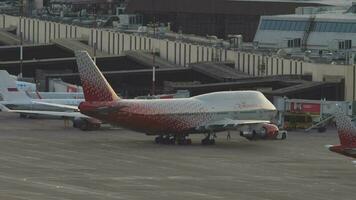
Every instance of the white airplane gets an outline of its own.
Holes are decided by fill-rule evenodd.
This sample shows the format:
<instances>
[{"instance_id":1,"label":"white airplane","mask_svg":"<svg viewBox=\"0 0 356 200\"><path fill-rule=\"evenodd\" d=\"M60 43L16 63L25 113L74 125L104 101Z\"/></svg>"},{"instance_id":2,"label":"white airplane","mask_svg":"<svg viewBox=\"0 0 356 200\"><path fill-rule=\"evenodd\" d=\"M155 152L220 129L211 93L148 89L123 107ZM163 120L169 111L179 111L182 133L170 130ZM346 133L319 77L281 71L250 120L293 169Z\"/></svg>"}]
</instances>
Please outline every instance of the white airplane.
<instances>
[{"instance_id":1,"label":"white airplane","mask_svg":"<svg viewBox=\"0 0 356 200\"><path fill-rule=\"evenodd\" d=\"M38 92L37 89L36 84L28 82L22 81L18 81L16 76L12 75L11 75L5 71L1 73L0 74L0 82L1 84L1 80L8 80L7 77L9 77L14 80L16 81L16 85L17 90L24 91L30 98L35 99L84 99L84 94L81 92ZM13 85L14 87L10 87L14 89L15 85Z\"/></svg>"},{"instance_id":2,"label":"white airplane","mask_svg":"<svg viewBox=\"0 0 356 200\"><path fill-rule=\"evenodd\" d=\"M7 71L0 70L0 103L10 109L17 110L36 110L59 111L65 111L78 110L77 106L84 100L82 99L32 99L23 91L18 89L16 85L16 81L9 75Z\"/></svg>"},{"instance_id":3,"label":"white airplane","mask_svg":"<svg viewBox=\"0 0 356 200\"><path fill-rule=\"evenodd\" d=\"M174 99L155 99L149 100L129 99L122 99L118 97L89 55L86 51L77 51L76 55L78 68L84 92L85 102L80 103L79 108L81 113L111 124L142 132L148 135L158 135L155 140L156 143L172 144L177 142L179 144L190 144L191 140L187 138L189 134L200 133L205 133L206 137L202 140L202 144L214 144L215 133L228 130L240 130L241 136L251 139L286 139L286 133L279 131L278 127L269 122L275 118L276 113L276 109L272 103L260 92L256 91L237 91L215 92L188 98Z\"/></svg>"},{"instance_id":4,"label":"white airplane","mask_svg":"<svg viewBox=\"0 0 356 200\"><path fill-rule=\"evenodd\" d=\"M73 120L73 127L78 128L82 130L90 130L95 129L100 127L101 122L97 120L82 114L79 112L78 105L85 100L81 99L32 99L23 91L19 90L16 86L16 80L9 75L7 71L0 70L0 107L2 111L6 112L19 113L21 117L34 116L53 116L58 117L69 118Z\"/></svg>"},{"instance_id":5,"label":"white airplane","mask_svg":"<svg viewBox=\"0 0 356 200\"><path fill-rule=\"evenodd\" d=\"M18 81L15 77L14 80L16 80L16 86L19 90L24 91L33 92L37 90L36 88L36 84L23 81ZM14 76L9 75L12 77Z\"/></svg>"},{"instance_id":6,"label":"white airplane","mask_svg":"<svg viewBox=\"0 0 356 200\"><path fill-rule=\"evenodd\" d=\"M36 84L28 82L22 81L18 81L18 77L17 76L8 74L9 77L16 81L16 86L19 90L26 91L36 91ZM1 81L1 77L0 79Z\"/></svg>"}]
</instances>

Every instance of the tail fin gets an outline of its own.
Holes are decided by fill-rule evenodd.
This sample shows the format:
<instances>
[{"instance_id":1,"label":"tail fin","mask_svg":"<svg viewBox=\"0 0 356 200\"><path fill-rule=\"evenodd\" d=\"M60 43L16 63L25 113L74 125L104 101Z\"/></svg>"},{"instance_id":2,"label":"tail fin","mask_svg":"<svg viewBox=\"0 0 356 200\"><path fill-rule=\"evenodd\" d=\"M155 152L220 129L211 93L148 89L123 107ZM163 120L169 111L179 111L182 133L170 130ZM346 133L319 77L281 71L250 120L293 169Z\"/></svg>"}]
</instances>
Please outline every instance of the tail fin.
<instances>
[{"instance_id":1,"label":"tail fin","mask_svg":"<svg viewBox=\"0 0 356 200\"><path fill-rule=\"evenodd\" d=\"M86 51L77 51L75 53L79 72L83 88L85 99L87 101L114 101L119 100L119 98L109 84L89 55Z\"/></svg>"},{"instance_id":2,"label":"tail fin","mask_svg":"<svg viewBox=\"0 0 356 200\"><path fill-rule=\"evenodd\" d=\"M352 122L351 123L351 119L343 113L342 112L338 112L335 116L336 124L341 146L348 148L352 148L356 147L356 129Z\"/></svg>"},{"instance_id":3,"label":"tail fin","mask_svg":"<svg viewBox=\"0 0 356 200\"><path fill-rule=\"evenodd\" d=\"M12 78L8 72L4 70L0 70L0 91L1 97L0 99L4 101L24 101L28 100L29 101L31 100L24 91L22 91L18 90L16 83L16 80Z\"/></svg>"}]
</instances>

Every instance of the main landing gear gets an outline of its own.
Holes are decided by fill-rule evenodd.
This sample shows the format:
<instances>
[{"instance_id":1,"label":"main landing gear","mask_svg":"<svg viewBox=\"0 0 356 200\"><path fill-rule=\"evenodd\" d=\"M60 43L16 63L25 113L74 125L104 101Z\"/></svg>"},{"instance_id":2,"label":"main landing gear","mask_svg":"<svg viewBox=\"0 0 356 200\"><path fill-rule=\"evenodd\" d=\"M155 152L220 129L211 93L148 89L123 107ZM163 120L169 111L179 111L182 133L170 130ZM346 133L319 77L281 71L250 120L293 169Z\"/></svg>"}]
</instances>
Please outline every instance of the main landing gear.
<instances>
[{"instance_id":1,"label":"main landing gear","mask_svg":"<svg viewBox=\"0 0 356 200\"><path fill-rule=\"evenodd\" d=\"M165 144L170 145L174 144L183 145L190 145L192 143L191 139L187 138L187 136L176 136L164 135L160 135L155 138L155 143L158 144Z\"/></svg>"},{"instance_id":2,"label":"main landing gear","mask_svg":"<svg viewBox=\"0 0 356 200\"><path fill-rule=\"evenodd\" d=\"M204 145L213 145L215 144L215 140L216 136L214 133L213 135L209 133L205 138L201 140L201 144Z\"/></svg>"},{"instance_id":3,"label":"main landing gear","mask_svg":"<svg viewBox=\"0 0 356 200\"><path fill-rule=\"evenodd\" d=\"M171 136L167 135L164 136L162 135L158 136L155 139L155 143L158 144L175 144L175 138Z\"/></svg>"},{"instance_id":4,"label":"main landing gear","mask_svg":"<svg viewBox=\"0 0 356 200\"><path fill-rule=\"evenodd\" d=\"M154 140L156 144L175 145L173 144L184 145L191 145L192 143L192 141L189 137L188 139L188 135L159 135ZM216 136L215 133L208 133L205 138L201 140L201 144L204 145L214 145Z\"/></svg>"},{"instance_id":5,"label":"main landing gear","mask_svg":"<svg viewBox=\"0 0 356 200\"><path fill-rule=\"evenodd\" d=\"M177 136L176 141L178 145L190 145L192 144L192 140L189 138L186 137L188 136Z\"/></svg>"}]
</instances>

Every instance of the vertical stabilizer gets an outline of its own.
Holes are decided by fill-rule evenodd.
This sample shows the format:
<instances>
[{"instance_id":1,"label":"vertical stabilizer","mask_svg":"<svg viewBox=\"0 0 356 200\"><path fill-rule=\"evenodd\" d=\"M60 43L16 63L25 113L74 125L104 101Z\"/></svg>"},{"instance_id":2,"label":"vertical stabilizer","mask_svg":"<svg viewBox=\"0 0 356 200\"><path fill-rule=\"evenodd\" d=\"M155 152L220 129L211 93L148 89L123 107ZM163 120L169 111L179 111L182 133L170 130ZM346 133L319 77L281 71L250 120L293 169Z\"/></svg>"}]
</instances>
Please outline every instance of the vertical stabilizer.
<instances>
[{"instance_id":1,"label":"vertical stabilizer","mask_svg":"<svg viewBox=\"0 0 356 200\"><path fill-rule=\"evenodd\" d=\"M346 148L355 148L356 146L356 129L352 122L351 123L351 119L343 113L339 112L340 113L337 113L335 117L337 128L338 133L341 145L342 146Z\"/></svg>"},{"instance_id":2,"label":"vertical stabilizer","mask_svg":"<svg viewBox=\"0 0 356 200\"><path fill-rule=\"evenodd\" d=\"M23 91L18 90L16 83L16 80L12 78L8 72L4 70L0 70L0 98L1 96L0 100L5 101L13 102L26 101L31 101L30 97L28 97L26 93Z\"/></svg>"},{"instance_id":3,"label":"vertical stabilizer","mask_svg":"<svg viewBox=\"0 0 356 200\"><path fill-rule=\"evenodd\" d=\"M89 55L86 51L77 51L75 53L79 72L81 80L85 98L85 100L91 102L98 101L102 102L103 101L115 101L119 100L119 98L109 84Z\"/></svg>"}]
</instances>

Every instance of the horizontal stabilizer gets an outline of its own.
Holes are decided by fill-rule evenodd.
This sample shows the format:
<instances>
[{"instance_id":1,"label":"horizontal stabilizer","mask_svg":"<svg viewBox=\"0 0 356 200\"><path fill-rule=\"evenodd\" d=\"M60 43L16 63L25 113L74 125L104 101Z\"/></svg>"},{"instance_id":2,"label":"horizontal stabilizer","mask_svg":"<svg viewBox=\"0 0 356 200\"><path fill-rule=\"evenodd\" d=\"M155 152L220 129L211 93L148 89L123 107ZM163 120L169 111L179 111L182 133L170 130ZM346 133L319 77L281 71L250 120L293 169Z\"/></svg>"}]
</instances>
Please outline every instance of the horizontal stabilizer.
<instances>
[{"instance_id":1,"label":"horizontal stabilizer","mask_svg":"<svg viewBox=\"0 0 356 200\"><path fill-rule=\"evenodd\" d=\"M83 114L82 114L79 112L68 112L50 111L43 111L25 110L11 110L7 108L4 106L0 106L2 110L2 111L12 113L27 114L40 115L44 115L60 117L75 118L91 118L87 116Z\"/></svg>"},{"instance_id":2,"label":"horizontal stabilizer","mask_svg":"<svg viewBox=\"0 0 356 200\"><path fill-rule=\"evenodd\" d=\"M73 111L77 111L79 112L78 106L65 105L61 104L51 103L45 102L33 101L34 104L48 105L49 106L56 107L60 109L67 109Z\"/></svg>"}]
</instances>

